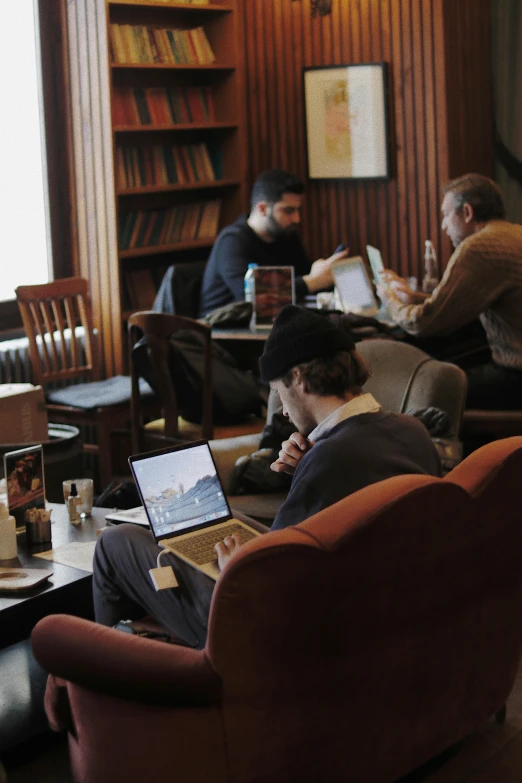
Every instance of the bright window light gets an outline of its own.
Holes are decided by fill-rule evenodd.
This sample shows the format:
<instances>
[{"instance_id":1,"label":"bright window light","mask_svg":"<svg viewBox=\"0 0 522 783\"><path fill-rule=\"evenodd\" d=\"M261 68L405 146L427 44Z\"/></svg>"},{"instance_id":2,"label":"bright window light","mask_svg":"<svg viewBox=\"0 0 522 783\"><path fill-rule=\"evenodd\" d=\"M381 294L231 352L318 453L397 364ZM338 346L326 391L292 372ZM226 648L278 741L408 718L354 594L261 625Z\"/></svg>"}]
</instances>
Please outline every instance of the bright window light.
<instances>
[{"instance_id":1,"label":"bright window light","mask_svg":"<svg viewBox=\"0 0 522 783\"><path fill-rule=\"evenodd\" d=\"M50 278L46 173L44 154L44 137L41 104L39 52L37 51L36 12L32 0L18 0L13 3L2 3L2 22L5 33L0 50L0 104L2 108L2 122L0 128L0 232L3 247L2 270L0 277L0 300L14 299L16 285L47 282Z\"/></svg>"}]
</instances>

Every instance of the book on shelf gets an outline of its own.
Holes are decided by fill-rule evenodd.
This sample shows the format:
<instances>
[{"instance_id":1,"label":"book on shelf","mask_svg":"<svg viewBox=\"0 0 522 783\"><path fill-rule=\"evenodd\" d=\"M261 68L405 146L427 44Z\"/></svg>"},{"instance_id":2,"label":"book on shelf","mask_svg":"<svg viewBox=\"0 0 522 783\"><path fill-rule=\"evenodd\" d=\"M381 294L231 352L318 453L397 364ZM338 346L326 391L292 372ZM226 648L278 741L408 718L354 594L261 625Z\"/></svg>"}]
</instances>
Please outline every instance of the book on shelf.
<instances>
[{"instance_id":1,"label":"book on shelf","mask_svg":"<svg viewBox=\"0 0 522 783\"><path fill-rule=\"evenodd\" d=\"M111 23L109 29L109 39L112 62L119 64L152 64L156 63L177 65L203 65L215 62L215 57L204 28L200 26L190 29L165 28L157 26L138 25Z\"/></svg>"},{"instance_id":2,"label":"book on shelf","mask_svg":"<svg viewBox=\"0 0 522 783\"><path fill-rule=\"evenodd\" d=\"M115 88L113 94L112 113L114 125L122 127L142 127L150 125L169 125L211 122L215 121L214 106L212 92L210 87L190 86L192 87L146 87L142 88L120 87Z\"/></svg>"},{"instance_id":3,"label":"book on shelf","mask_svg":"<svg viewBox=\"0 0 522 783\"><path fill-rule=\"evenodd\" d=\"M201 239L214 240L218 232L221 199L208 201L197 201L160 210L140 211L124 213L120 216L119 227L119 242L120 250L124 250L173 244Z\"/></svg>"},{"instance_id":4,"label":"book on shelf","mask_svg":"<svg viewBox=\"0 0 522 783\"><path fill-rule=\"evenodd\" d=\"M134 89L133 93L138 113L139 121L141 125L148 125L152 124L152 119L149 110L144 91L143 89Z\"/></svg>"}]
</instances>

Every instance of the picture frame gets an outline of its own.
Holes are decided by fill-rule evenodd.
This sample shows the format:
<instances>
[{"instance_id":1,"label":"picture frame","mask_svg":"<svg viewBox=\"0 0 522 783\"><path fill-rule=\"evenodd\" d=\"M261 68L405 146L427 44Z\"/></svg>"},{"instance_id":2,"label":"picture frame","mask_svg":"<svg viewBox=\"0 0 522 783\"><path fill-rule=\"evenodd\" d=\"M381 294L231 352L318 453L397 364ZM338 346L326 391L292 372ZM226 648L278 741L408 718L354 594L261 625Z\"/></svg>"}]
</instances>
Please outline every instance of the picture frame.
<instances>
[{"instance_id":1,"label":"picture frame","mask_svg":"<svg viewBox=\"0 0 522 783\"><path fill-rule=\"evenodd\" d=\"M26 527L25 512L32 508L45 509L45 489L43 451L42 445L24 448L4 454L4 474L7 486L7 494L9 513L15 517L17 529Z\"/></svg>"},{"instance_id":2,"label":"picture frame","mask_svg":"<svg viewBox=\"0 0 522 783\"><path fill-rule=\"evenodd\" d=\"M303 68L303 85L305 113L306 142L309 179L389 180L390 176L388 133L387 78L387 63L379 62Z\"/></svg>"},{"instance_id":3,"label":"picture frame","mask_svg":"<svg viewBox=\"0 0 522 783\"><path fill-rule=\"evenodd\" d=\"M254 292L253 324L256 329L270 329L282 308L289 304L295 304L295 279L293 266L266 266L253 268Z\"/></svg>"}]
</instances>

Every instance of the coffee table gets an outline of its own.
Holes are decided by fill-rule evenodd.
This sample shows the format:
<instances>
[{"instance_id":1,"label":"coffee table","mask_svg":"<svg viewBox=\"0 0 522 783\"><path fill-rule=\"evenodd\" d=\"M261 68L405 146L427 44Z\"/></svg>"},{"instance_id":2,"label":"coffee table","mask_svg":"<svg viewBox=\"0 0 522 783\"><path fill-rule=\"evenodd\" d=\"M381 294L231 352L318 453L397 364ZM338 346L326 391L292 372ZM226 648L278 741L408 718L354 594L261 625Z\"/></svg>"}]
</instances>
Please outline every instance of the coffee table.
<instances>
[{"instance_id":1,"label":"coffee table","mask_svg":"<svg viewBox=\"0 0 522 783\"><path fill-rule=\"evenodd\" d=\"M88 542L96 539L96 531L106 526L105 517L112 509L104 508L93 508L92 515L76 527L70 524L65 505L52 503L48 503L47 508L52 509L52 544L27 545L25 533L18 534L18 561L2 561L2 566L28 567L54 571L50 579L30 590L16 593L0 592L0 649L7 647L29 637L33 627L41 618L49 614L64 613L92 619L93 615L92 592L92 574L87 571L35 557L35 553L44 551L73 542Z\"/></svg>"}]
</instances>

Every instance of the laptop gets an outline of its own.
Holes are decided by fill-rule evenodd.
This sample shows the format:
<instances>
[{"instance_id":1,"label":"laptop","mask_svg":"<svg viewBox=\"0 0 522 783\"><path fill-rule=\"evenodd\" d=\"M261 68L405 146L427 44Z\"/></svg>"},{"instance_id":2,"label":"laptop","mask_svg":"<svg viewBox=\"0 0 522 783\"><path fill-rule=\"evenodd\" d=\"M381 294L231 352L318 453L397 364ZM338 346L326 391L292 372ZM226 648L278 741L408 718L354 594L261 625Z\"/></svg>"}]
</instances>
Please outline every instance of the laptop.
<instances>
[{"instance_id":1,"label":"laptop","mask_svg":"<svg viewBox=\"0 0 522 783\"><path fill-rule=\"evenodd\" d=\"M214 580L219 576L219 570L214 545L228 535L239 533L243 543L261 533L233 517L222 487L208 442L203 440L129 457L129 464L149 522L151 530L157 543Z\"/></svg>"},{"instance_id":2,"label":"laptop","mask_svg":"<svg viewBox=\"0 0 522 783\"><path fill-rule=\"evenodd\" d=\"M351 312L375 318L384 323L391 324L389 315L384 307L380 305L375 295L373 286L367 270L366 264L361 256L341 260L334 265L332 269L336 290L336 297L341 310L346 313Z\"/></svg>"},{"instance_id":3,"label":"laptop","mask_svg":"<svg viewBox=\"0 0 522 783\"><path fill-rule=\"evenodd\" d=\"M368 258L372 272L373 278L376 285L380 283L381 276L385 269L380 250L368 244L366 247Z\"/></svg>"}]
</instances>

